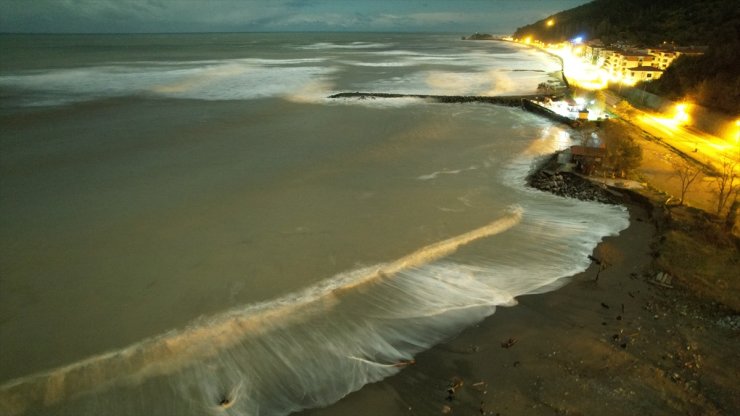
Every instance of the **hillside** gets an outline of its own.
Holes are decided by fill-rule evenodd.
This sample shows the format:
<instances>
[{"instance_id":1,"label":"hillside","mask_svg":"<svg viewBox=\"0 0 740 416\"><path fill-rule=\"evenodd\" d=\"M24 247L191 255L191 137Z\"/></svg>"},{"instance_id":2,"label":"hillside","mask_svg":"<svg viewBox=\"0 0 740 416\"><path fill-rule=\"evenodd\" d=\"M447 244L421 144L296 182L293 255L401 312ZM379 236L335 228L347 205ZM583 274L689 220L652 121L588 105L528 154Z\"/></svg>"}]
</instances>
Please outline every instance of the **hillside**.
<instances>
[{"instance_id":1,"label":"hillside","mask_svg":"<svg viewBox=\"0 0 740 416\"><path fill-rule=\"evenodd\" d=\"M586 39L600 39L606 43L621 41L642 45L655 45L664 42L673 42L680 45L708 45L740 39L740 8L735 1L721 0L596 0L590 3L559 13L529 25L518 28L513 37L521 38L530 36L543 41L558 42L582 36ZM555 24L548 28L546 22L553 17Z\"/></svg>"},{"instance_id":2,"label":"hillside","mask_svg":"<svg viewBox=\"0 0 740 416\"><path fill-rule=\"evenodd\" d=\"M600 39L606 44L623 43L643 47L670 44L681 46L700 45L709 46L705 55L696 57L681 57L669 68L661 79L645 84L643 88L671 99L686 99L733 115L740 114L740 9L736 1L718 0L596 0L590 3L562 12L518 29L514 35L515 39L529 36L542 41L555 43L581 36L585 39ZM555 22L548 27L547 22L550 18Z\"/></svg>"}]
</instances>

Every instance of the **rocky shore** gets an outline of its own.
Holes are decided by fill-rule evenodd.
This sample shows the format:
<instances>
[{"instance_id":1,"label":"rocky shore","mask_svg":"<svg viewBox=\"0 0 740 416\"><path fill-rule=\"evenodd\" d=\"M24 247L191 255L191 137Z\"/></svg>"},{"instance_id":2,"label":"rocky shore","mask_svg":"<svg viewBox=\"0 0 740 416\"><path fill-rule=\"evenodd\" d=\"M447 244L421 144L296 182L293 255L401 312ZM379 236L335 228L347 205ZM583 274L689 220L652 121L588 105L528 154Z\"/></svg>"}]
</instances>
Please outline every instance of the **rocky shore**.
<instances>
[{"instance_id":1,"label":"rocky shore","mask_svg":"<svg viewBox=\"0 0 740 416\"><path fill-rule=\"evenodd\" d=\"M676 282L667 281L664 273L656 273L658 230L663 228L653 206L635 198L637 194L625 192L623 202L630 211L631 225L617 236L606 237L589 257L594 261L588 269L571 277L568 285L553 292L519 297L517 306L499 309L495 314L450 340L418 355L413 363L398 375L367 386L327 408L305 410L300 416L377 415L407 416L426 415L464 415L513 416L590 415L619 416L627 414L719 416L737 414L740 409L740 397L736 394L740 344L738 315L720 304L699 299ZM569 174L540 169L529 178L536 183L547 182L549 187L570 188L572 179L585 189L569 193L598 193L585 179Z\"/></svg>"},{"instance_id":2,"label":"rocky shore","mask_svg":"<svg viewBox=\"0 0 740 416\"><path fill-rule=\"evenodd\" d=\"M619 204L623 200L620 194L605 187L596 184L574 173L557 171L553 160L531 174L527 179L528 186L547 192L566 197L587 201L592 201L610 204Z\"/></svg>"}]
</instances>

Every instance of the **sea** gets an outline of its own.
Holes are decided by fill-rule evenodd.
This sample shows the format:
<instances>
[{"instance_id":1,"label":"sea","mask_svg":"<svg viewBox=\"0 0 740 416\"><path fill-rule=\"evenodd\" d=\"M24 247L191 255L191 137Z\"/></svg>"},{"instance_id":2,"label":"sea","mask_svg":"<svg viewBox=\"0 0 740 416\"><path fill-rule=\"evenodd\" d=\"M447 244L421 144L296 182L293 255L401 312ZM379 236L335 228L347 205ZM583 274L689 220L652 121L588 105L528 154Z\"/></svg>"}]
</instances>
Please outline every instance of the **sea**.
<instances>
[{"instance_id":1,"label":"sea","mask_svg":"<svg viewBox=\"0 0 740 416\"><path fill-rule=\"evenodd\" d=\"M555 290L589 265L588 256L599 241L628 227L628 212L622 207L563 198L526 187L525 178L545 157L582 139L576 131L518 108L479 103L438 103L419 98L328 98L339 92L502 96L534 93L538 84L559 77L561 62L539 50L504 41L468 41L455 34L320 33L241 33L237 34L0 35L0 413L6 415L282 415L330 404L366 385L397 374L417 354L494 314L498 306L514 306L519 296Z\"/></svg>"}]
</instances>

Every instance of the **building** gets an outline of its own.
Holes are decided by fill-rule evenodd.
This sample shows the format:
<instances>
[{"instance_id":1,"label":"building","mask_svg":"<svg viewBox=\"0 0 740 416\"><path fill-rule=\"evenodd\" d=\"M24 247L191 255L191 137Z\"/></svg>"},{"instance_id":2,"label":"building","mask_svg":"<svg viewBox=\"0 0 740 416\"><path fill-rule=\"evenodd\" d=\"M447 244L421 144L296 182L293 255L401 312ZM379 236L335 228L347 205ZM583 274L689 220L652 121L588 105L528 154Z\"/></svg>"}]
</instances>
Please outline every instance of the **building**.
<instances>
[{"instance_id":1,"label":"building","mask_svg":"<svg viewBox=\"0 0 740 416\"><path fill-rule=\"evenodd\" d=\"M663 49L657 48L646 49L648 53L654 56L654 66L660 69L664 70L668 68L674 60L680 56L680 52L672 50Z\"/></svg>"},{"instance_id":2,"label":"building","mask_svg":"<svg viewBox=\"0 0 740 416\"><path fill-rule=\"evenodd\" d=\"M623 50L604 50L605 59L602 66L614 80L620 80L631 81L639 76L641 80L659 78L662 73L658 67L654 56L646 52L634 50L625 51ZM656 71L645 70L646 67L656 69ZM637 68L641 68L638 70L633 70Z\"/></svg>"},{"instance_id":3,"label":"building","mask_svg":"<svg viewBox=\"0 0 740 416\"><path fill-rule=\"evenodd\" d=\"M589 63L594 64L598 64L603 52L606 48L600 39L595 39L585 43L584 48L584 57Z\"/></svg>"},{"instance_id":4,"label":"building","mask_svg":"<svg viewBox=\"0 0 740 416\"><path fill-rule=\"evenodd\" d=\"M663 75L663 70L659 68L652 66L640 66L636 67L627 69L624 75L624 80L630 83L634 83L644 81L651 81L659 78Z\"/></svg>"},{"instance_id":5,"label":"building","mask_svg":"<svg viewBox=\"0 0 740 416\"><path fill-rule=\"evenodd\" d=\"M571 146L570 151L571 157L571 161L575 166L576 170L588 175L592 174L597 167L601 166L602 162L606 155L606 149L603 147Z\"/></svg>"}]
</instances>

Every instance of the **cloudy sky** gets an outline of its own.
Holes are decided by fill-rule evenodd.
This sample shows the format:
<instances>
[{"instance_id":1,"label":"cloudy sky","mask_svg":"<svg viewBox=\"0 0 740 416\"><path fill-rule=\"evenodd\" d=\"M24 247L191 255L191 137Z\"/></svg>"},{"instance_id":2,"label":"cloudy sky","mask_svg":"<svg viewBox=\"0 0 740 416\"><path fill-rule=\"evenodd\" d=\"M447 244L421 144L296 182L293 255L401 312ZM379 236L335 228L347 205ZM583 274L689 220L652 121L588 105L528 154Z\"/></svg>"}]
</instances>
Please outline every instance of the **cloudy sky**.
<instances>
[{"instance_id":1,"label":"cloudy sky","mask_svg":"<svg viewBox=\"0 0 740 416\"><path fill-rule=\"evenodd\" d=\"M0 32L41 32L45 33L66 32L79 33L116 32L291 31L370 31L478 32L511 33L518 27L536 21L556 12L584 4L590 0L0 0Z\"/></svg>"}]
</instances>

